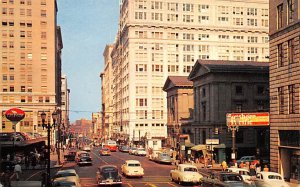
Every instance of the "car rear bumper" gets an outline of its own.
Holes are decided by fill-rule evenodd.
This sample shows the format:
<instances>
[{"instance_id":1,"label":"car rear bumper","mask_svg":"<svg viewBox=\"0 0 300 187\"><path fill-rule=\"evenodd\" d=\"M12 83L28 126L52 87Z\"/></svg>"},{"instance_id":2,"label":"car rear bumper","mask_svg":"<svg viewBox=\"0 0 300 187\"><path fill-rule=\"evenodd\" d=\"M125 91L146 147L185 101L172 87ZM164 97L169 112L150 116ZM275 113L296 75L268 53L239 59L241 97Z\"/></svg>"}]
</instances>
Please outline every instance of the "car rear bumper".
<instances>
[{"instance_id":1,"label":"car rear bumper","mask_svg":"<svg viewBox=\"0 0 300 187\"><path fill-rule=\"evenodd\" d=\"M120 182L113 182L101 181L103 182L98 182L98 185L106 185L104 186L111 185L115 185L122 184L121 180Z\"/></svg>"}]
</instances>

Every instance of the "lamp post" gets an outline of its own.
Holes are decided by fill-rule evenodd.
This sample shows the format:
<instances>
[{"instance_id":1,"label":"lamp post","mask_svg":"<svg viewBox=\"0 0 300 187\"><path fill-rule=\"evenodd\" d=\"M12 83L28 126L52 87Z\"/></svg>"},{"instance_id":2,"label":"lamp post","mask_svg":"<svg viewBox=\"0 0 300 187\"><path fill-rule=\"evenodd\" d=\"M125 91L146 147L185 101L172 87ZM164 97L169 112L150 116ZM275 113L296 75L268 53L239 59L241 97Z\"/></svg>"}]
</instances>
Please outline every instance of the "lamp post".
<instances>
[{"instance_id":1,"label":"lamp post","mask_svg":"<svg viewBox=\"0 0 300 187\"><path fill-rule=\"evenodd\" d=\"M45 124L46 114L47 113L42 112L41 115L42 121L42 125L43 129L46 128L47 128L47 143L48 141L47 150L47 184L46 182L47 187L50 187L51 186L50 179L51 181L50 174L50 135L51 125L49 124Z\"/></svg>"},{"instance_id":2,"label":"lamp post","mask_svg":"<svg viewBox=\"0 0 300 187\"><path fill-rule=\"evenodd\" d=\"M58 165L60 165L60 146L59 148L60 140L60 124L58 121L58 134L57 139L56 141L58 142L55 142L57 154L58 160ZM53 124L54 128L55 128L58 117L58 114L55 110L52 114Z\"/></svg>"}]
</instances>

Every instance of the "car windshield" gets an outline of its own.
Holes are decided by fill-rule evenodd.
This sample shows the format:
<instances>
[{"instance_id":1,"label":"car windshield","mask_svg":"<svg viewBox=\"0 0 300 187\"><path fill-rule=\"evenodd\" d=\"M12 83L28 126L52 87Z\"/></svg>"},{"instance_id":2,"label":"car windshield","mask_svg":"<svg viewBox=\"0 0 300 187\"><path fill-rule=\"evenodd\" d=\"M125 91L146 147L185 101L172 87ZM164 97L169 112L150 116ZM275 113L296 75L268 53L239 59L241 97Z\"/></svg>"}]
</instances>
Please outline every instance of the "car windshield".
<instances>
[{"instance_id":1,"label":"car windshield","mask_svg":"<svg viewBox=\"0 0 300 187\"><path fill-rule=\"evenodd\" d=\"M222 179L224 180L222 181L242 181L242 180L241 176L237 175L223 175Z\"/></svg>"},{"instance_id":2,"label":"car windshield","mask_svg":"<svg viewBox=\"0 0 300 187\"><path fill-rule=\"evenodd\" d=\"M76 176L76 174L74 173L60 173L55 176L56 178L65 177L72 176Z\"/></svg>"},{"instance_id":3,"label":"car windshield","mask_svg":"<svg viewBox=\"0 0 300 187\"><path fill-rule=\"evenodd\" d=\"M133 167L139 167L141 165L137 163L131 163L129 164L128 165L128 166Z\"/></svg>"},{"instance_id":4,"label":"car windshield","mask_svg":"<svg viewBox=\"0 0 300 187\"><path fill-rule=\"evenodd\" d=\"M278 180L282 180L282 177L277 175L270 175L269 174L268 179L272 179L273 181L273 179Z\"/></svg>"},{"instance_id":5,"label":"car windshield","mask_svg":"<svg viewBox=\"0 0 300 187\"><path fill-rule=\"evenodd\" d=\"M80 157L89 157L89 154L87 153L82 153L81 152Z\"/></svg>"},{"instance_id":6,"label":"car windshield","mask_svg":"<svg viewBox=\"0 0 300 187\"><path fill-rule=\"evenodd\" d=\"M67 181L59 181L61 182L56 182L54 183L54 187L71 187L76 186L76 183L75 182Z\"/></svg>"},{"instance_id":7,"label":"car windshield","mask_svg":"<svg viewBox=\"0 0 300 187\"><path fill-rule=\"evenodd\" d=\"M192 167L187 167L183 169L185 170L183 171L188 171L197 172L197 169Z\"/></svg>"}]
</instances>

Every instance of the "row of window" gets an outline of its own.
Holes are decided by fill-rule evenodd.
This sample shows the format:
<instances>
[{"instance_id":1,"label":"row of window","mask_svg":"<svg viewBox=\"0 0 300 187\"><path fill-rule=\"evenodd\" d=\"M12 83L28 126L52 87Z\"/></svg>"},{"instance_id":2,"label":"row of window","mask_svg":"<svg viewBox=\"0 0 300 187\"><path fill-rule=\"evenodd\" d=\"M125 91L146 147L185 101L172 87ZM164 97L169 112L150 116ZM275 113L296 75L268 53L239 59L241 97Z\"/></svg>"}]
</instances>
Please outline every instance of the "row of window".
<instances>
[{"instance_id":1,"label":"row of window","mask_svg":"<svg viewBox=\"0 0 300 187\"><path fill-rule=\"evenodd\" d=\"M17 98L13 96L4 96L6 95L2 96L2 102L5 103L14 103L18 101L21 103L32 103L33 101L33 96L18 96ZM38 100L36 101L39 103L50 103L50 97L46 96L47 97L41 96L37 97Z\"/></svg>"},{"instance_id":2,"label":"row of window","mask_svg":"<svg viewBox=\"0 0 300 187\"><path fill-rule=\"evenodd\" d=\"M289 64L296 63L297 61L297 49L299 52L300 48L300 37L296 37L291 39L286 42L281 43L277 44L277 65L278 67L282 67ZM299 59L298 57L298 61L299 63Z\"/></svg>"},{"instance_id":3,"label":"row of window","mask_svg":"<svg viewBox=\"0 0 300 187\"><path fill-rule=\"evenodd\" d=\"M295 84L291 84L286 87L280 87L277 89L278 97L278 113L281 114L285 114L285 111L288 111L288 114L292 114L299 113L299 96L298 92L299 90L299 86Z\"/></svg>"},{"instance_id":4,"label":"row of window","mask_svg":"<svg viewBox=\"0 0 300 187\"><path fill-rule=\"evenodd\" d=\"M9 90L10 92L14 92L15 91L15 87L13 86L9 86ZM8 92L8 90L7 86L3 86L2 88L2 92ZM26 87L25 86L21 86L20 89L21 92L26 92ZM31 87L27 87L27 92L31 93L32 91L32 87L30 86Z\"/></svg>"},{"instance_id":5,"label":"row of window","mask_svg":"<svg viewBox=\"0 0 300 187\"><path fill-rule=\"evenodd\" d=\"M152 107L162 107L164 106L164 102L163 98L152 98ZM148 106L148 101L147 103L148 99L146 98L136 98L136 106L139 107L144 107Z\"/></svg>"},{"instance_id":6,"label":"row of window","mask_svg":"<svg viewBox=\"0 0 300 187\"><path fill-rule=\"evenodd\" d=\"M260 25L259 23L259 19L253 18L240 18L242 17L236 18L232 18L225 16L220 16L222 17L217 17L216 21L217 20L219 24L230 24L230 23L236 26L245 26L244 22L247 22L247 26L259 26L268 27L269 25L269 20L267 19L261 19ZM167 14L165 19L169 22L178 22L179 20L179 14ZM182 22L189 23L193 23L196 21L194 21L196 16L192 15L182 15ZM151 20L158 21L164 21L164 18L163 13L151 13ZM199 23L211 24L212 22L209 16L197 16L198 20L198 24ZM145 12L135 12L135 19L138 20L147 20L147 13Z\"/></svg>"},{"instance_id":7,"label":"row of window","mask_svg":"<svg viewBox=\"0 0 300 187\"><path fill-rule=\"evenodd\" d=\"M295 4L295 0L287 0L287 4L286 11L287 9L286 16L284 12L284 7L283 3L278 5L277 8L277 28L279 29L286 25L287 25L293 22L298 19L298 17L295 12L296 7ZM286 20L284 20L284 17L286 17ZM299 12L298 10L298 14L300 14Z\"/></svg>"},{"instance_id":8,"label":"row of window","mask_svg":"<svg viewBox=\"0 0 300 187\"><path fill-rule=\"evenodd\" d=\"M235 41L253 43L257 43L260 41L264 43L268 43L269 41L268 37L267 35L262 37L260 36L253 36L235 35L221 34L215 35L211 35L207 33L198 34L190 33L186 33L170 32L166 33L162 32L155 32L139 31L135 31L135 36L138 38L144 38L165 39L173 39L192 40L196 40L194 39L203 40L207 40L215 38L216 39L224 41L228 41L232 40ZM153 43L152 49L158 50L162 48L162 43ZM140 48L145 50L144 45L148 43L138 43ZM174 44L172 45L177 45L178 48L178 44ZM261 41L260 39L259 37L261 37Z\"/></svg>"},{"instance_id":9,"label":"row of window","mask_svg":"<svg viewBox=\"0 0 300 187\"><path fill-rule=\"evenodd\" d=\"M19 2L20 5L32 5L32 1L37 2L35 1L39 1L37 0L1 0L2 4L14 4L15 2L15 1ZM48 4L45 2L48 0L40 0L40 5L44 5Z\"/></svg>"},{"instance_id":10,"label":"row of window","mask_svg":"<svg viewBox=\"0 0 300 187\"><path fill-rule=\"evenodd\" d=\"M147 110L136 110L136 119L148 119L148 116L149 114ZM152 119L164 119L164 111L162 110L152 110Z\"/></svg>"},{"instance_id":11,"label":"row of window","mask_svg":"<svg viewBox=\"0 0 300 187\"><path fill-rule=\"evenodd\" d=\"M25 9L21 8L19 13L21 17L22 16L26 16L31 17L32 15L32 9ZM6 7L2 8L2 15L5 15L3 16L7 15L14 16L14 8L4 8ZM47 17L47 11L45 10L41 10L40 12L40 16L43 17Z\"/></svg>"},{"instance_id":12,"label":"row of window","mask_svg":"<svg viewBox=\"0 0 300 187\"><path fill-rule=\"evenodd\" d=\"M151 124L152 128L153 127L157 126L155 127L161 127L165 126L165 124L161 124L157 123L159 124ZM136 127L148 127L148 126L147 122L146 124L135 124Z\"/></svg>"},{"instance_id":13,"label":"row of window","mask_svg":"<svg viewBox=\"0 0 300 187\"><path fill-rule=\"evenodd\" d=\"M149 9L156 10L167 10L177 12L181 10L185 12L195 12L195 8L197 8L199 13L200 12L202 13L209 12L211 7L212 6L205 4L181 3L168 2L158 1L151 1L151 5L149 4L150 5ZM243 15L245 11L247 16L248 15L255 16L267 16L269 15L269 10L267 9L261 9L261 14L259 15L258 12L260 9L256 8L239 7L231 6L217 6L217 9L218 13L223 14L228 14L233 13L231 14ZM147 1L145 0L136 0L135 3L135 9L147 9L148 5Z\"/></svg>"}]
</instances>

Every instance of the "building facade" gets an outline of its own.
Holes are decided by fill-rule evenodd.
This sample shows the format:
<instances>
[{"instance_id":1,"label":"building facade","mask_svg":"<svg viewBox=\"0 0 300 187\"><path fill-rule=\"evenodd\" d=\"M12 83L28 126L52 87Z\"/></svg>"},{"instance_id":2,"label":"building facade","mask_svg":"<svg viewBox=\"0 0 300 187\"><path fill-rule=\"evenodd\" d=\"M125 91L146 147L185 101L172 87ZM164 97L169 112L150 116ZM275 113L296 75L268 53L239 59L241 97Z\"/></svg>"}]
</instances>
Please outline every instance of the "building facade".
<instances>
[{"instance_id":1,"label":"building facade","mask_svg":"<svg viewBox=\"0 0 300 187\"><path fill-rule=\"evenodd\" d=\"M102 113L103 116L102 121L102 139L104 142L109 139L117 136L117 132L116 128L117 128L113 123L113 113L114 115L113 108L113 79L112 62L111 53L113 49L114 45L110 44L111 45L107 45L103 53L104 61L104 71L100 74L101 82L101 87L102 95L101 93Z\"/></svg>"},{"instance_id":2,"label":"building facade","mask_svg":"<svg viewBox=\"0 0 300 187\"><path fill-rule=\"evenodd\" d=\"M281 173L284 177L293 181L299 181L299 172L296 171L300 162L300 142L299 138L300 134L300 127L299 123L300 111L299 105L300 71L300 0L274 0L270 5L270 100L270 127L271 147L270 152L271 170Z\"/></svg>"},{"instance_id":3,"label":"building facade","mask_svg":"<svg viewBox=\"0 0 300 187\"><path fill-rule=\"evenodd\" d=\"M193 114L194 101L193 88L193 82L188 80L186 76L169 76L166 81L163 88L164 91L167 92L167 144L171 147L176 148L179 141L180 143L179 137L181 133L181 124L186 122L192 120Z\"/></svg>"},{"instance_id":4,"label":"building facade","mask_svg":"<svg viewBox=\"0 0 300 187\"><path fill-rule=\"evenodd\" d=\"M69 127L70 123L69 119L70 111L70 89L68 87L68 82L67 77L66 75L62 75L61 80L61 103L62 123L66 130Z\"/></svg>"},{"instance_id":5,"label":"building facade","mask_svg":"<svg viewBox=\"0 0 300 187\"><path fill-rule=\"evenodd\" d=\"M1 23L0 28L1 32L0 43L0 62L1 66L0 71L1 76L0 87L0 132L9 132L13 131L12 125L3 115L7 109L15 107L20 108L26 112L25 118L18 124L20 131L27 132L38 132L44 134L47 132L43 129L40 114L44 111L47 115L46 123L52 123L51 114L60 105L61 92L60 94L61 86L60 80L61 76L61 61L60 57L62 45L60 29L56 24L57 6L55 0L43 0L39 1L31 0L14 1L8 0L3 0L0 2L1 16Z\"/></svg>"},{"instance_id":6,"label":"building facade","mask_svg":"<svg viewBox=\"0 0 300 187\"><path fill-rule=\"evenodd\" d=\"M190 125L186 125L182 132L189 134L194 144L207 144L207 140L217 140L217 143L210 144L225 144L226 150L227 160L230 160L232 141L231 131L228 130L226 123L226 114L231 113L253 113L268 112L269 108L269 99L268 95L269 81L269 64L261 62L233 61L203 60L198 60L188 78L189 80L193 81L194 103L194 110L193 121ZM239 158L247 155L268 156L269 150L269 127L260 125L255 127L239 127L238 131L236 134L237 156ZM217 160L222 162L223 157Z\"/></svg>"},{"instance_id":7,"label":"building facade","mask_svg":"<svg viewBox=\"0 0 300 187\"><path fill-rule=\"evenodd\" d=\"M221 1L217 0L204 2L195 0L185 0L179 2L175 0L159 1L142 0L138 1L123 0L120 5L119 31L116 37L116 41L111 55L114 78L113 82L114 116L114 123L121 133L129 135L131 140L137 140L138 135L134 128L141 128L140 136L167 137L167 130L166 125L167 121L166 94L161 90L168 76L187 76L191 71L196 59L244 60L255 61L267 61L269 56L268 43L268 0L237 1L233 5L232 1L226 0Z\"/></svg>"}]
</instances>

